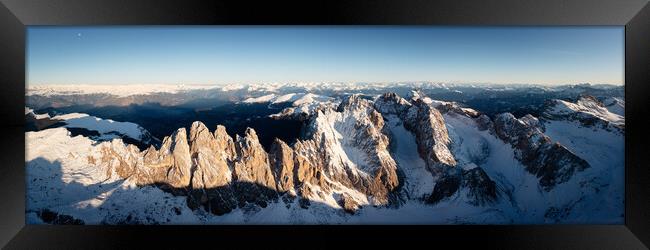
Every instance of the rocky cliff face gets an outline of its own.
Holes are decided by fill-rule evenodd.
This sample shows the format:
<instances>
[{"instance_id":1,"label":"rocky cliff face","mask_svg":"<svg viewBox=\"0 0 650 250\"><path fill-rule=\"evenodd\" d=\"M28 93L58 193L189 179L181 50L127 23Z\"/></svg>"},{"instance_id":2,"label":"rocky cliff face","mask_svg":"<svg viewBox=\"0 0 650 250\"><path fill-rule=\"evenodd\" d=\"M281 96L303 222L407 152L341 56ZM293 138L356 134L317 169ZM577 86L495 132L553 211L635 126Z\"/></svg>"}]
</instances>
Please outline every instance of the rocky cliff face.
<instances>
[{"instance_id":1,"label":"rocky cliff face","mask_svg":"<svg viewBox=\"0 0 650 250\"><path fill-rule=\"evenodd\" d=\"M488 205L496 202L500 194L496 184L485 172L482 168L478 167L468 170L461 170L450 173L443 176L437 181L431 196L428 197L427 202L435 204L456 194L462 190L468 202L473 205L478 206Z\"/></svg>"},{"instance_id":2,"label":"rocky cliff face","mask_svg":"<svg viewBox=\"0 0 650 250\"><path fill-rule=\"evenodd\" d=\"M279 197L289 205L297 196L299 207L308 208L313 201L327 203L354 214L363 205L390 205L398 201L400 182L397 171L411 166L399 166L389 152L390 139L384 123L384 116L391 115L400 119L405 129L414 135L418 153L433 176L430 181L435 183L426 202L437 203L461 193L472 206L485 206L497 202L502 194L498 185L480 166L457 168L457 160L450 149L452 144L443 115L459 115L474 121L477 131L487 131L512 146L516 157L529 172L539 177L539 184L547 191L571 178L575 172L588 168L589 164L543 134L543 122L531 115L518 119L508 113L497 116L494 120L473 110L460 107L453 103L443 103L418 95L408 101L393 93L387 93L371 101L354 94L346 98L336 107L321 107L308 118L306 135L291 146L276 138L268 152L260 145L256 132L250 128L233 139L223 126L217 126L213 133L202 122L194 122L187 133L184 127L163 139L160 149L151 147L143 151L134 146L115 141L101 144L101 157L88 162L103 167L107 173L130 179L140 185L156 185L173 193L187 196L188 206L193 209L201 207L217 215L225 214L238 207L245 208L252 206L264 207Z\"/></svg>"},{"instance_id":3,"label":"rocky cliff face","mask_svg":"<svg viewBox=\"0 0 650 250\"><path fill-rule=\"evenodd\" d=\"M484 130L490 129L492 124L489 118L470 109L464 109L452 103L435 102L421 93L415 92L410 102L393 93L388 93L381 96L375 101L375 108L386 115L397 115L404 122L404 126L415 135L419 154L426 162L429 170L436 179L435 184L430 196L425 201L429 203L437 203L454 195L461 191L467 195L466 199L470 204L478 206L486 205L496 202L499 194L495 183L480 166L470 170L455 169L457 162L450 149L451 141L442 113L452 113L478 119L476 124L482 124Z\"/></svg>"},{"instance_id":4,"label":"rocky cliff face","mask_svg":"<svg viewBox=\"0 0 650 250\"><path fill-rule=\"evenodd\" d=\"M308 140L300 142L295 146L295 150L299 170L306 168L305 162L314 169L306 172L313 172L316 176L358 191L370 197L373 204L382 205L389 203L390 192L398 186L396 163L391 157L387 149L388 143L388 137L382 133L383 121L381 114L374 109L370 101L363 99L359 96L353 95L343 101L336 110L331 109L319 110L309 122Z\"/></svg>"},{"instance_id":5,"label":"rocky cliff face","mask_svg":"<svg viewBox=\"0 0 650 250\"><path fill-rule=\"evenodd\" d=\"M215 188L229 185L232 180L232 162L235 157L234 144L231 138L225 133L225 129L221 126L212 134L205 125L199 122L194 122L190 130L189 142L191 146L190 151L193 161L193 169L191 183L192 189L204 189Z\"/></svg>"},{"instance_id":6,"label":"rocky cliff face","mask_svg":"<svg viewBox=\"0 0 650 250\"><path fill-rule=\"evenodd\" d=\"M342 194L337 201L351 211L359 204L370 203L377 205L389 204L391 193L398 185L396 166L387 149L388 139L382 132L383 118L373 107L372 103L357 96L352 96L335 109L318 110L310 121L312 129L307 137L291 146L278 139L273 144L268 153L262 147L254 130L248 128L243 136L237 135L233 141L223 126L218 126L213 134L202 122L193 122L188 135L184 127L164 139L160 149L151 147L141 152L135 147L119 143L103 144L102 158L99 162L104 164L108 172L116 172L123 178L129 178L140 185L157 185L166 190L188 196L188 203L193 209L201 206L216 214L226 213L237 207L245 207L254 204L264 207L270 201L285 193L291 196L299 196L306 200L327 200L336 193ZM360 199L358 195L345 193L354 191L365 195L367 199ZM308 202L302 201L302 205L306 207Z\"/></svg>"},{"instance_id":7,"label":"rocky cliff face","mask_svg":"<svg viewBox=\"0 0 650 250\"><path fill-rule=\"evenodd\" d=\"M276 188L278 192L283 193L287 193L292 196L295 196L296 194L294 187L294 154L293 149L289 146L283 141L276 138L271 146L269 154L271 167L276 178Z\"/></svg>"},{"instance_id":8,"label":"rocky cliff face","mask_svg":"<svg viewBox=\"0 0 650 250\"><path fill-rule=\"evenodd\" d=\"M449 149L450 139L441 113L430 105L426 103L423 99L418 97L413 99L409 102L394 93L386 93L378 98L375 102L375 108L386 115L390 114L397 115L404 123L405 128L415 134L419 154L425 161L430 171L435 174L440 174L448 168L456 165L456 162Z\"/></svg>"},{"instance_id":9,"label":"rocky cliff face","mask_svg":"<svg viewBox=\"0 0 650 250\"><path fill-rule=\"evenodd\" d=\"M234 164L233 179L236 180L235 185L235 191L238 196L239 205L244 207L246 203L254 203L264 207L268 201L277 197L275 179L271 170L268 155L259 142L257 135L254 130L250 128L246 130L244 137L237 136L235 144L237 154L237 158Z\"/></svg>"},{"instance_id":10,"label":"rocky cliff face","mask_svg":"<svg viewBox=\"0 0 650 250\"><path fill-rule=\"evenodd\" d=\"M504 141L512 145L515 150L515 157L525 165L527 171L537 176L540 184L547 191L551 189L557 184L565 182L573 176L574 172L584 170L590 166L587 162L574 154L565 147L556 142L552 142L550 138L542 133L539 127L537 120L530 117L525 117L521 119L515 118L512 114L504 113L496 117L494 121L494 130L496 135Z\"/></svg>"},{"instance_id":11,"label":"rocky cliff face","mask_svg":"<svg viewBox=\"0 0 650 250\"><path fill-rule=\"evenodd\" d=\"M277 196L274 176L271 171L268 156L261 146L254 131L248 130L245 137L238 137L236 143L226 132L224 126L218 126L213 135L201 122L194 122L191 127L189 137L184 128L179 129L169 137L165 137L159 151L153 147L141 152L131 145L127 147L120 143L103 144L101 162L105 163L108 171L114 171L124 178L128 178L140 185L157 185L164 189L174 193L188 196L188 205L194 208L201 206L216 214L226 213L238 206L244 206L248 203L253 203L262 206Z\"/></svg>"},{"instance_id":12,"label":"rocky cliff face","mask_svg":"<svg viewBox=\"0 0 650 250\"><path fill-rule=\"evenodd\" d=\"M113 158L122 159L119 166L129 166L127 171L117 171L122 177L136 179L138 183L143 185L156 184L163 184L167 187L172 188L185 188L190 185L192 170L192 163L190 155L190 148L187 139L187 134L185 128L180 128L170 136L164 138L159 151L152 147L142 152L132 147L126 148L130 155L139 155L135 157L128 158L129 160L115 156L125 154L118 152L123 148L112 143L110 147L104 147L102 158L109 159Z\"/></svg>"}]
</instances>

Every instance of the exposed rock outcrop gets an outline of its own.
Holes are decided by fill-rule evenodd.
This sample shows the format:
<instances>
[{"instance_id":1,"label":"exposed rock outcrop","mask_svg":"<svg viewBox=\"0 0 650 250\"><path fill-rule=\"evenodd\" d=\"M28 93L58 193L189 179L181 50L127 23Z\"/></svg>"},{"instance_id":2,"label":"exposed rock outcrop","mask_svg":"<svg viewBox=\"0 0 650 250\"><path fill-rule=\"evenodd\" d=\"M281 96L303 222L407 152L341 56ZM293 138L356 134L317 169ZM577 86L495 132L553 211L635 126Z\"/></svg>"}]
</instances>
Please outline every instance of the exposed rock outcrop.
<instances>
[{"instance_id":1,"label":"exposed rock outcrop","mask_svg":"<svg viewBox=\"0 0 650 250\"><path fill-rule=\"evenodd\" d=\"M492 180L489 177L482 168L478 167L469 170L451 171L444 175L437 181L432 194L428 197L427 202L434 204L439 202L452 196L461 190L464 190L466 202L475 206L483 206L491 204L497 201L499 194L496 183Z\"/></svg>"},{"instance_id":2,"label":"exposed rock outcrop","mask_svg":"<svg viewBox=\"0 0 650 250\"><path fill-rule=\"evenodd\" d=\"M434 204L439 202L446 198L450 197L456 193L460 189L461 181L461 175L455 174L448 175L444 175L438 179L430 196L428 197L427 202L428 203Z\"/></svg>"},{"instance_id":3,"label":"exposed rock outcrop","mask_svg":"<svg viewBox=\"0 0 650 250\"><path fill-rule=\"evenodd\" d=\"M223 126L217 126L213 135L202 122L193 122L188 136L184 127L165 138L159 150L151 147L144 151L117 145L106 146L103 155L110 164L107 169L117 172L122 178L129 178L140 185L156 184L167 190L188 196L188 204L193 208L203 207L207 210L217 214L226 213L238 206L243 207L253 203L263 207L270 201L278 198L278 192L309 199L326 200L333 195L332 191L343 192L359 192L366 195L372 204L383 205L390 203L392 192L399 185L396 170L396 164L387 150L388 138L382 133L383 117L373 107L372 103L358 96L350 96L335 110L331 108L319 109L310 121L310 130L305 140L298 141L291 147L279 139L274 142L269 153L264 150L254 129L247 129L244 136L237 135L235 141L228 135ZM360 204L367 201L354 199L347 194L349 200L344 204Z\"/></svg>"},{"instance_id":4,"label":"exposed rock outcrop","mask_svg":"<svg viewBox=\"0 0 650 250\"><path fill-rule=\"evenodd\" d=\"M336 110L329 109L319 110L309 123L308 140L296 143L294 150L296 157L296 165L298 172L298 183L305 183L321 182L325 180L336 182L365 194L372 199L372 203L378 205L389 204L390 194L398 185L398 181L395 162L387 151L388 137L382 133L383 123L383 117L373 107L371 102L355 94L343 100ZM301 192L312 192L308 186L303 185Z\"/></svg>"},{"instance_id":5,"label":"exposed rock outcrop","mask_svg":"<svg viewBox=\"0 0 650 250\"><path fill-rule=\"evenodd\" d=\"M170 136L164 138L160 150L157 150L152 146L141 152L134 146L125 147L121 140L115 140L109 143L103 143L102 154L103 163L110 163L109 169L115 169L119 175L125 178L130 178L140 185L161 184L166 187L173 189L183 189L188 187L191 181L192 167L189 145L187 141L187 134L185 128L180 128Z\"/></svg>"},{"instance_id":6,"label":"exposed rock outcrop","mask_svg":"<svg viewBox=\"0 0 650 250\"><path fill-rule=\"evenodd\" d=\"M240 206L244 206L246 202L251 203L255 203L263 207L266 206L267 201L277 198L275 179L271 170L268 156L259 141L256 133L253 129L249 128L245 132L245 136L236 135L235 147L238 156L234 164L233 179L235 182L235 191L237 195Z\"/></svg>"},{"instance_id":7,"label":"exposed rock outcrop","mask_svg":"<svg viewBox=\"0 0 650 250\"><path fill-rule=\"evenodd\" d=\"M55 212L48 209L44 209L37 212L37 216L44 222L49 224L58 225L84 225L85 223L83 220L77 219L69 215L60 214Z\"/></svg>"},{"instance_id":8,"label":"exposed rock outcrop","mask_svg":"<svg viewBox=\"0 0 650 250\"><path fill-rule=\"evenodd\" d=\"M250 202L264 207L268 201L276 198L276 182L270 167L268 156L259 142L254 130L250 129L246 131L246 137L238 137L236 143L226 132L224 126L218 126L213 135L205 125L199 122L194 122L190 128L189 141L185 128L180 128L169 137L165 137L159 150L151 147L141 152L133 145L126 146L119 140L115 140L109 143L103 143L101 148L102 156L99 163L104 164L109 174L116 173L123 178L128 178L139 185L158 185L164 190L177 194L188 196L188 204L192 209L202 206L207 210L217 214L225 214L238 206L243 206Z\"/></svg>"},{"instance_id":9,"label":"exposed rock outcrop","mask_svg":"<svg viewBox=\"0 0 650 250\"><path fill-rule=\"evenodd\" d=\"M462 174L462 186L468 188L467 196L470 204L475 205L485 205L493 203L497 200L499 195L496 184L487 174L482 168L478 167L468 170L464 170Z\"/></svg>"},{"instance_id":10,"label":"exposed rock outcrop","mask_svg":"<svg viewBox=\"0 0 650 250\"><path fill-rule=\"evenodd\" d=\"M456 165L456 161L449 148L450 141L447 129L441 113L418 96L409 102L394 93L386 93L375 100L375 108L384 114L390 114L397 115L404 123L405 128L415 134L419 153L425 161L430 171L435 174L440 174L448 168Z\"/></svg>"},{"instance_id":11,"label":"exposed rock outcrop","mask_svg":"<svg viewBox=\"0 0 650 250\"><path fill-rule=\"evenodd\" d=\"M552 142L550 138L543 134L532 118L517 119L511 113L505 113L497 116L494 121L494 129L497 136L504 141L512 145L515 150L515 157L525 166L527 171L537 176L540 184L547 191L551 189L557 184L565 182L570 179L576 171L581 171L589 167L588 163L557 142Z\"/></svg>"},{"instance_id":12,"label":"exposed rock outcrop","mask_svg":"<svg viewBox=\"0 0 650 250\"><path fill-rule=\"evenodd\" d=\"M442 114L438 109L451 115L462 115L476 120L480 130L494 130L490 118L470 109L465 109L453 103L445 103L432 100L415 91L410 102L393 93L387 93L379 97L375 102L376 109L387 115L397 115L404 123L405 128L415 135L419 153L426 163L429 170L438 178L431 194L427 199L427 203L436 203L453 195L461 190L465 190L467 202L476 206L480 206L496 202L498 198L496 183L479 167L467 170L453 168L457 163L450 149L450 138Z\"/></svg>"},{"instance_id":13,"label":"exposed rock outcrop","mask_svg":"<svg viewBox=\"0 0 650 250\"><path fill-rule=\"evenodd\" d=\"M425 159L431 171L435 173L439 173L447 167L452 167L456 165L456 162L448 147L450 143L449 137L444 120L440 112L436 109L425 103L420 99L413 101L413 107L411 107L405 117L405 127L410 130L415 131L416 138L418 142L418 149L421 155L425 155Z\"/></svg>"},{"instance_id":14,"label":"exposed rock outcrop","mask_svg":"<svg viewBox=\"0 0 650 250\"><path fill-rule=\"evenodd\" d=\"M218 126L213 135L203 123L199 122L194 122L190 129L190 152L192 156L193 164L193 168L190 194L188 197L188 203L193 207L203 206L206 210L216 214L223 214L229 212L236 207L236 200L231 186L232 182L232 160L236 157L232 138L225 131L224 126Z\"/></svg>"},{"instance_id":15,"label":"exposed rock outcrop","mask_svg":"<svg viewBox=\"0 0 650 250\"><path fill-rule=\"evenodd\" d=\"M230 162L234 157L234 151L229 149L234 146L229 136L220 138L222 141L217 140L204 124L199 122L194 122L191 127L189 141L190 145L190 153L192 156L193 162L192 189L207 189L227 186L231 183L232 178ZM219 133L219 128L214 134Z\"/></svg>"},{"instance_id":16,"label":"exposed rock outcrop","mask_svg":"<svg viewBox=\"0 0 650 250\"><path fill-rule=\"evenodd\" d=\"M494 125L492 121L487 115L483 114L478 117L475 120L479 130L483 131L487 130L492 133L494 132Z\"/></svg>"},{"instance_id":17,"label":"exposed rock outcrop","mask_svg":"<svg viewBox=\"0 0 650 250\"><path fill-rule=\"evenodd\" d=\"M360 206L353 198L346 194L342 194L339 198L338 203L344 210L346 212L350 214L354 214L360 207Z\"/></svg>"},{"instance_id":18,"label":"exposed rock outcrop","mask_svg":"<svg viewBox=\"0 0 650 250\"><path fill-rule=\"evenodd\" d=\"M309 199L318 197L323 198L325 194L330 193L331 189L328 181L327 181L323 172L324 161L317 150L318 148L314 141L310 140L304 141L297 141L294 147L294 183L297 193L302 197L300 200L300 207L307 208L310 204Z\"/></svg>"},{"instance_id":19,"label":"exposed rock outcrop","mask_svg":"<svg viewBox=\"0 0 650 250\"><path fill-rule=\"evenodd\" d=\"M284 193L288 193L293 196L297 195L296 194L294 188L294 156L293 149L281 140L276 138L271 146L269 154L270 161L271 167L276 178L276 188L278 192Z\"/></svg>"},{"instance_id":20,"label":"exposed rock outcrop","mask_svg":"<svg viewBox=\"0 0 650 250\"><path fill-rule=\"evenodd\" d=\"M173 163L166 174L166 179L168 184L175 188L183 188L189 186L191 179L192 163L189 146L187 139L186 128L180 128L169 138L165 141L164 139L160 152L166 153L163 157L168 159L171 157L171 162Z\"/></svg>"},{"instance_id":21,"label":"exposed rock outcrop","mask_svg":"<svg viewBox=\"0 0 650 250\"><path fill-rule=\"evenodd\" d=\"M574 103L562 100L553 99L546 102L541 117L547 120L565 120L576 121L584 126L600 128L610 131L616 131L624 134L625 124L625 117L617 113L624 112L624 105L614 112L610 112L607 106L593 96L583 95ZM609 103L611 106L611 99Z\"/></svg>"}]
</instances>

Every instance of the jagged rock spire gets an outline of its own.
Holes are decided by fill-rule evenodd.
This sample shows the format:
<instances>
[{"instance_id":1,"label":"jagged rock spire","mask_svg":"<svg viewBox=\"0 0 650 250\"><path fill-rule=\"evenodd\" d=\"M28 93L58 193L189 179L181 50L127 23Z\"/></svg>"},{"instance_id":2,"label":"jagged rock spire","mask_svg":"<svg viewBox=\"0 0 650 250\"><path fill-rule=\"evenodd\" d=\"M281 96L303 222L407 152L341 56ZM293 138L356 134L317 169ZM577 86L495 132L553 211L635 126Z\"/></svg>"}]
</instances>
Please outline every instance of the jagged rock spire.
<instances>
[{"instance_id":1,"label":"jagged rock spire","mask_svg":"<svg viewBox=\"0 0 650 250\"><path fill-rule=\"evenodd\" d=\"M293 149L290 147L283 141L277 138L276 138L271 146L269 154L271 167L275 176L276 180L276 184L278 192L288 192L292 195L295 195L294 186L294 156Z\"/></svg>"},{"instance_id":2,"label":"jagged rock spire","mask_svg":"<svg viewBox=\"0 0 650 250\"><path fill-rule=\"evenodd\" d=\"M192 156L193 164L192 189L213 188L224 187L230 185L232 178L230 164L228 160L234 157L224 152L224 144L227 145L229 136L227 138L221 137L217 140L204 124L197 121L192 124L190 131L190 152Z\"/></svg>"}]
</instances>

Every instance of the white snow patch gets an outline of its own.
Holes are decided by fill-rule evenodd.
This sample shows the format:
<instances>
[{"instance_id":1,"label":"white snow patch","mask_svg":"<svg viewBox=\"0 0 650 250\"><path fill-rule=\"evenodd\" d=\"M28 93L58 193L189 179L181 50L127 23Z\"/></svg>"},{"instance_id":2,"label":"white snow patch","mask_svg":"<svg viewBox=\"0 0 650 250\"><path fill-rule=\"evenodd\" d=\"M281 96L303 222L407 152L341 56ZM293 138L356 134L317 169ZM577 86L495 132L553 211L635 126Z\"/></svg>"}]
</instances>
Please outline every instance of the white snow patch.
<instances>
[{"instance_id":1,"label":"white snow patch","mask_svg":"<svg viewBox=\"0 0 650 250\"><path fill-rule=\"evenodd\" d=\"M581 99L576 102L578 103L573 103L561 100L556 100L556 105L546 111L550 114L565 115L570 114L575 112L587 114L592 115L606 121L616 124L625 124L625 117L616 113L610 112L607 108L599 106L594 102L590 100L586 99ZM614 109L611 109L620 113L621 112Z\"/></svg>"},{"instance_id":2,"label":"white snow patch","mask_svg":"<svg viewBox=\"0 0 650 250\"><path fill-rule=\"evenodd\" d=\"M54 116L53 119L63 120L67 124L63 127L74 128L82 128L99 132L101 134L107 134L111 132L116 132L130 137L134 139L140 140L144 139L143 134L144 129L135 123L127 122L119 122L108 119L103 119L81 113L71 113L67 114Z\"/></svg>"},{"instance_id":3,"label":"white snow patch","mask_svg":"<svg viewBox=\"0 0 650 250\"><path fill-rule=\"evenodd\" d=\"M260 103L271 102L276 95L274 94L269 94L263 96L252 98L248 98L243 101L245 103Z\"/></svg>"},{"instance_id":4,"label":"white snow patch","mask_svg":"<svg viewBox=\"0 0 650 250\"><path fill-rule=\"evenodd\" d=\"M384 117L387 121L385 125L391 131L391 148L393 148L392 156L398 164L398 168L402 170L405 176L404 188L411 199L424 198L432 192L434 185L434 177L427 169L426 164L418 153L416 140L414 135L405 129L399 117L392 115Z\"/></svg>"},{"instance_id":5,"label":"white snow patch","mask_svg":"<svg viewBox=\"0 0 650 250\"><path fill-rule=\"evenodd\" d=\"M287 94L279 96L273 100L273 103L293 102L294 101L300 96L295 93L291 93Z\"/></svg>"}]
</instances>

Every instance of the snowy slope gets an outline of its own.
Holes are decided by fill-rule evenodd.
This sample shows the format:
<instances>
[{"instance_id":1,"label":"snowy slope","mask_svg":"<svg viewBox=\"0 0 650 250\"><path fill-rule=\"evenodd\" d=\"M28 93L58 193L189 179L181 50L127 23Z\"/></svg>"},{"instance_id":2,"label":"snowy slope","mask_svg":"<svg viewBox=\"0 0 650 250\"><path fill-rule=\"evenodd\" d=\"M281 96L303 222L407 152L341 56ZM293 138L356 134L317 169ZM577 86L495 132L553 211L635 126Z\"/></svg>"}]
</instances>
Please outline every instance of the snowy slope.
<instances>
[{"instance_id":1,"label":"snowy slope","mask_svg":"<svg viewBox=\"0 0 650 250\"><path fill-rule=\"evenodd\" d=\"M516 160L513 148L486 131L480 131L474 120L468 117L452 113L443 114L452 142L452 150L458 162L458 167L469 169L479 166L487 173L489 177L497 183L497 187L505 193L505 197L500 197L500 203L484 209L506 220L513 220L524 224L534 222L541 223L541 218L535 212L546 205L539 203L542 193L536 177L525 170L523 165ZM437 206L458 206L458 204L443 202Z\"/></svg>"},{"instance_id":2,"label":"snowy slope","mask_svg":"<svg viewBox=\"0 0 650 250\"><path fill-rule=\"evenodd\" d=\"M297 100L297 99L301 97L301 96L295 93L291 93L283 95L282 95L275 98L274 99L272 103L276 103L293 102Z\"/></svg>"},{"instance_id":3,"label":"snowy slope","mask_svg":"<svg viewBox=\"0 0 650 250\"><path fill-rule=\"evenodd\" d=\"M524 170L524 166L515 159L513 148L486 131L480 131L471 118L451 113L443 115L452 140L452 150L460 166L467 169L476 165L482 167L490 177L497 182L500 189L504 191L505 196L500 203L488 208L501 213L509 219L524 224L555 223L583 223L587 221L591 223L614 224L623 222L623 171L624 161L623 138L620 134L603 130L595 131L570 122L551 122L545 124L548 136L566 146L580 157L588 161L592 167L575 175L570 182L560 184L549 192L543 191L540 186L537 177ZM445 206L444 202L436 206Z\"/></svg>"},{"instance_id":4,"label":"snowy slope","mask_svg":"<svg viewBox=\"0 0 650 250\"><path fill-rule=\"evenodd\" d=\"M621 98L614 97L610 97L603 100L603 103L609 112L622 116L625 116L625 111L624 113L625 107L625 101Z\"/></svg>"},{"instance_id":5,"label":"snowy slope","mask_svg":"<svg viewBox=\"0 0 650 250\"><path fill-rule=\"evenodd\" d=\"M141 223L194 223L199 220L185 204L185 199L173 196L153 187L137 188L127 180L120 180L116 178L117 174L111 172L112 178L108 178L108 173L103 169L91 166L88 159L99 157L98 147L94 141L82 136L71 137L68 131L64 128L54 128L36 132L26 132L26 178L28 182L26 196L27 223L42 223L36 214L40 210L45 208L64 215L70 215L78 219L82 219L86 224L116 223L120 220L124 220L130 215L141 220L150 219ZM181 215L176 215L175 208L179 209Z\"/></svg>"},{"instance_id":6,"label":"snowy slope","mask_svg":"<svg viewBox=\"0 0 650 250\"><path fill-rule=\"evenodd\" d=\"M271 103L273 104L290 102L294 106L299 106L316 102L325 102L330 101L334 98L318 95L310 93L290 93L282 95L270 94L265 95L256 97L251 97L244 100L241 102L248 103Z\"/></svg>"},{"instance_id":7,"label":"snowy slope","mask_svg":"<svg viewBox=\"0 0 650 250\"><path fill-rule=\"evenodd\" d=\"M258 97L252 98L248 98L243 101L245 103L263 103L270 102L277 96L274 94L268 94L270 95L266 95Z\"/></svg>"},{"instance_id":8,"label":"snowy slope","mask_svg":"<svg viewBox=\"0 0 650 250\"><path fill-rule=\"evenodd\" d=\"M576 213L572 213L567 217L579 220L594 220L606 223L622 223L623 219L622 214L624 210L624 175L625 161L624 136L618 133L601 129L594 129L581 126L577 123L569 121L545 121L545 125L547 135L553 140L559 142L580 157L587 161L592 167L575 176L581 181L572 182L575 190L566 190L574 194L578 189L583 200L574 204ZM603 218L611 218L615 218L606 220Z\"/></svg>"},{"instance_id":9,"label":"snowy slope","mask_svg":"<svg viewBox=\"0 0 650 250\"><path fill-rule=\"evenodd\" d=\"M128 122L118 122L108 119L103 119L80 113L71 113L55 116L53 119L63 120L66 124L63 126L70 128L82 128L99 132L104 139L119 136L114 133L116 133L130 137L137 140L145 140L147 131L145 129L134 123Z\"/></svg>"},{"instance_id":10,"label":"snowy slope","mask_svg":"<svg viewBox=\"0 0 650 250\"><path fill-rule=\"evenodd\" d=\"M547 108L546 113L552 115L556 115L560 116L577 114L584 116L593 116L616 125L620 125L625 123L625 117L618 113L625 113L620 110L616 110L616 106L611 109L617 113L610 112L606 107L601 106L602 104L592 98L581 98L575 103L573 103L561 100L554 100L554 106Z\"/></svg>"},{"instance_id":11,"label":"snowy slope","mask_svg":"<svg viewBox=\"0 0 650 250\"><path fill-rule=\"evenodd\" d=\"M26 114L39 119L43 119L48 121L47 125L39 126L36 130L54 126L56 127L60 126L65 128L76 129L83 129L78 133L88 137L93 140L100 141L109 141L117 138L121 138L126 140L131 139L136 141L129 141L129 143L135 143L143 147L151 145L157 145L160 141L151 135L148 131L137 124L129 122L119 122L108 119L103 119L83 113L75 113L63 114L51 117L47 114L35 114L32 109L25 107Z\"/></svg>"},{"instance_id":12,"label":"snowy slope","mask_svg":"<svg viewBox=\"0 0 650 250\"><path fill-rule=\"evenodd\" d=\"M422 199L429 195L433 189L434 185L434 177L427 169L426 164L418 153L415 136L411 132L407 131L399 118L393 114L384 118L387 120L386 125L391 134L391 153L398 165L398 168L405 174L404 183L404 187L409 199Z\"/></svg>"}]
</instances>

